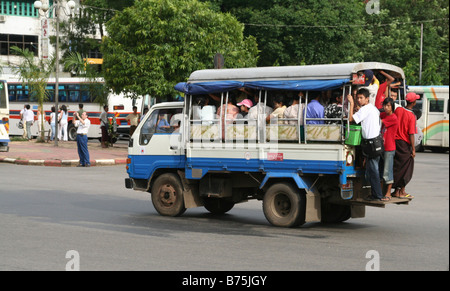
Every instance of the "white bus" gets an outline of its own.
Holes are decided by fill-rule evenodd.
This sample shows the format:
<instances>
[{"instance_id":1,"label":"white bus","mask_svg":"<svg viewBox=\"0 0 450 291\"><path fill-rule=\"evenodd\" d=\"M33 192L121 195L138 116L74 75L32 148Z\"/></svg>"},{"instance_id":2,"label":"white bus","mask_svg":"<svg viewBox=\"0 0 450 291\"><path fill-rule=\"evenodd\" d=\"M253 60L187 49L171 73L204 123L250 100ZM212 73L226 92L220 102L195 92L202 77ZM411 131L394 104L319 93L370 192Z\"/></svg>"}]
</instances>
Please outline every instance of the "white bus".
<instances>
[{"instance_id":1,"label":"white bus","mask_svg":"<svg viewBox=\"0 0 450 291\"><path fill-rule=\"evenodd\" d=\"M416 109L421 110L422 114L418 121L418 128L423 131L422 148L438 152L446 152L449 148L449 86L409 86L407 91L414 92L422 97L417 102Z\"/></svg>"},{"instance_id":2,"label":"white bus","mask_svg":"<svg viewBox=\"0 0 450 291\"><path fill-rule=\"evenodd\" d=\"M4 80L0 80L0 151L6 151L10 150L8 145L10 140L9 139L9 104L7 96L8 96L7 89L6 81Z\"/></svg>"},{"instance_id":3,"label":"white bus","mask_svg":"<svg viewBox=\"0 0 450 291\"><path fill-rule=\"evenodd\" d=\"M94 101L90 94L88 87L88 83L85 78L59 78L59 93L58 108L64 104L68 109L68 140L76 140L76 129L73 124L73 113L79 110L79 104L83 104L83 108L88 114L91 124L88 135L89 138L101 138L100 119L100 115L103 110L102 106ZM37 100L30 99L30 95L28 90L28 86L24 85L19 79L8 79L8 85L10 112L10 135L23 135L23 129L19 129L18 125L20 118L20 112L23 108L25 104L30 104L31 108L35 114L36 121L38 106ZM118 126L127 127L128 122L126 118L128 114L132 113L132 108L135 104L140 111L140 106L136 105L142 103L141 98L135 99L129 98L122 95L110 94L108 98L108 117L110 121L115 117ZM51 109L55 104L54 96L55 84L55 78L50 78L46 88L49 93L49 98L44 104L45 117L44 128L47 136L51 128L48 122L51 113ZM38 122L35 122L31 128L32 136L34 137L39 135Z\"/></svg>"}]
</instances>

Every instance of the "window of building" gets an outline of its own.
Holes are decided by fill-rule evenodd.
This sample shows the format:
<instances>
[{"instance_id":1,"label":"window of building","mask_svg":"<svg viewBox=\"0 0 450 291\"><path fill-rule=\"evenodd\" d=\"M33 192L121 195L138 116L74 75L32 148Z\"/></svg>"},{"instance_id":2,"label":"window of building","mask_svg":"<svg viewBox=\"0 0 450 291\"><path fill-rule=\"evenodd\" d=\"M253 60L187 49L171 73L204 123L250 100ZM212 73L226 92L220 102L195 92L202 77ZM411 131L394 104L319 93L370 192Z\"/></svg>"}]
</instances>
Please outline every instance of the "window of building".
<instances>
[{"instance_id":1,"label":"window of building","mask_svg":"<svg viewBox=\"0 0 450 291\"><path fill-rule=\"evenodd\" d=\"M32 52L33 52L35 56L38 56L39 51L38 48L39 47L38 42L38 36L30 35L5 34L0 34L0 55L13 55L12 50L11 52L11 47L16 46L22 49L27 49Z\"/></svg>"}]
</instances>

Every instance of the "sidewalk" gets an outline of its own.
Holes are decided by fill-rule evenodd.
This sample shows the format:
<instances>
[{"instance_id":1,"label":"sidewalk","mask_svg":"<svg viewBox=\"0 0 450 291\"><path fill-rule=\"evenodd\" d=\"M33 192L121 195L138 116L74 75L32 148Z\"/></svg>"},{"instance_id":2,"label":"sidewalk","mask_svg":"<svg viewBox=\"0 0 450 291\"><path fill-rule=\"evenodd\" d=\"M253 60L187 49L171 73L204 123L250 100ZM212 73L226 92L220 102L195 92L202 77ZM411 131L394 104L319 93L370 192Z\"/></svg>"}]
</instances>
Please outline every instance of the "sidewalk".
<instances>
[{"instance_id":1,"label":"sidewalk","mask_svg":"<svg viewBox=\"0 0 450 291\"><path fill-rule=\"evenodd\" d=\"M0 152L0 162L17 164L22 165L53 166L78 166L79 160L76 141L58 141L58 147L55 147L54 142L44 143L33 141L14 141L9 143L9 152ZM128 152L128 144L123 143L119 144L115 143L113 147L106 148L102 148L100 143L95 141L89 141L88 144L89 153L90 153L91 166L98 166L126 164Z\"/></svg>"}]
</instances>

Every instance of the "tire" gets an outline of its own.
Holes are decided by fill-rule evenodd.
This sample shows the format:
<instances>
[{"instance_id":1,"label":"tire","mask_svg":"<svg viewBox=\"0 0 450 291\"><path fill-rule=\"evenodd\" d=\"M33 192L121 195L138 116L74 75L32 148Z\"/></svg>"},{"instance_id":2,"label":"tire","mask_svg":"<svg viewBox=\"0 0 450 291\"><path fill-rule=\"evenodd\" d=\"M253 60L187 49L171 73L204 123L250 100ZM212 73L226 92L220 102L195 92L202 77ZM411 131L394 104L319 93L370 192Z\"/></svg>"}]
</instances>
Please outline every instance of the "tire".
<instances>
[{"instance_id":1,"label":"tire","mask_svg":"<svg viewBox=\"0 0 450 291\"><path fill-rule=\"evenodd\" d=\"M160 176L156 179L152 186L151 191L152 202L155 208L160 215L173 217L182 215L186 209L184 203L182 185L177 174L168 173Z\"/></svg>"},{"instance_id":2,"label":"tire","mask_svg":"<svg viewBox=\"0 0 450 291\"><path fill-rule=\"evenodd\" d=\"M295 227L305 223L306 199L305 193L300 192L300 190L292 185L287 183L278 183L269 187L269 188L264 195L263 202L263 211L266 218L272 225L283 227Z\"/></svg>"},{"instance_id":3,"label":"tire","mask_svg":"<svg viewBox=\"0 0 450 291\"><path fill-rule=\"evenodd\" d=\"M77 136L77 128L73 125L75 124L71 123L68 126L68 140L71 141L75 141Z\"/></svg>"},{"instance_id":4,"label":"tire","mask_svg":"<svg viewBox=\"0 0 450 291\"><path fill-rule=\"evenodd\" d=\"M321 222L324 223L338 223L343 222L351 218L351 208L349 205L345 205L333 204L322 201L321 204Z\"/></svg>"},{"instance_id":5,"label":"tire","mask_svg":"<svg viewBox=\"0 0 450 291\"><path fill-rule=\"evenodd\" d=\"M235 203L231 201L219 198L204 198L204 206L207 210L213 214L217 214L218 215L226 213L234 207Z\"/></svg>"},{"instance_id":6,"label":"tire","mask_svg":"<svg viewBox=\"0 0 450 291\"><path fill-rule=\"evenodd\" d=\"M418 145L416 146L415 147L416 152L424 152L424 148L422 142Z\"/></svg>"}]
</instances>

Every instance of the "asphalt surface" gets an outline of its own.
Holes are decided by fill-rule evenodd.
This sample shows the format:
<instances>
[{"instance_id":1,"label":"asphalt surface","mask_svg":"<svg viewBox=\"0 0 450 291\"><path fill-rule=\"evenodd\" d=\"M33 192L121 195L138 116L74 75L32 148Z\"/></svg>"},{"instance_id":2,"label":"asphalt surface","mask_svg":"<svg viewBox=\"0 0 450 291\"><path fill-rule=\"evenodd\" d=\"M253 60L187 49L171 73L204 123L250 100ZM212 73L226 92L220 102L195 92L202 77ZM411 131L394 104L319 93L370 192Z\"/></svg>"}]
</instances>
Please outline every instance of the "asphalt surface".
<instances>
[{"instance_id":1,"label":"asphalt surface","mask_svg":"<svg viewBox=\"0 0 450 291\"><path fill-rule=\"evenodd\" d=\"M13 141L9 143L9 152L0 152L0 162L24 165L49 166L78 166L79 160L76 141L59 141L57 146L52 142L37 142L35 139L30 141ZM112 147L102 148L100 142L89 140L88 145L91 163L91 166L126 164L127 153L127 143L123 142L114 144Z\"/></svg>"}]
</instances>

